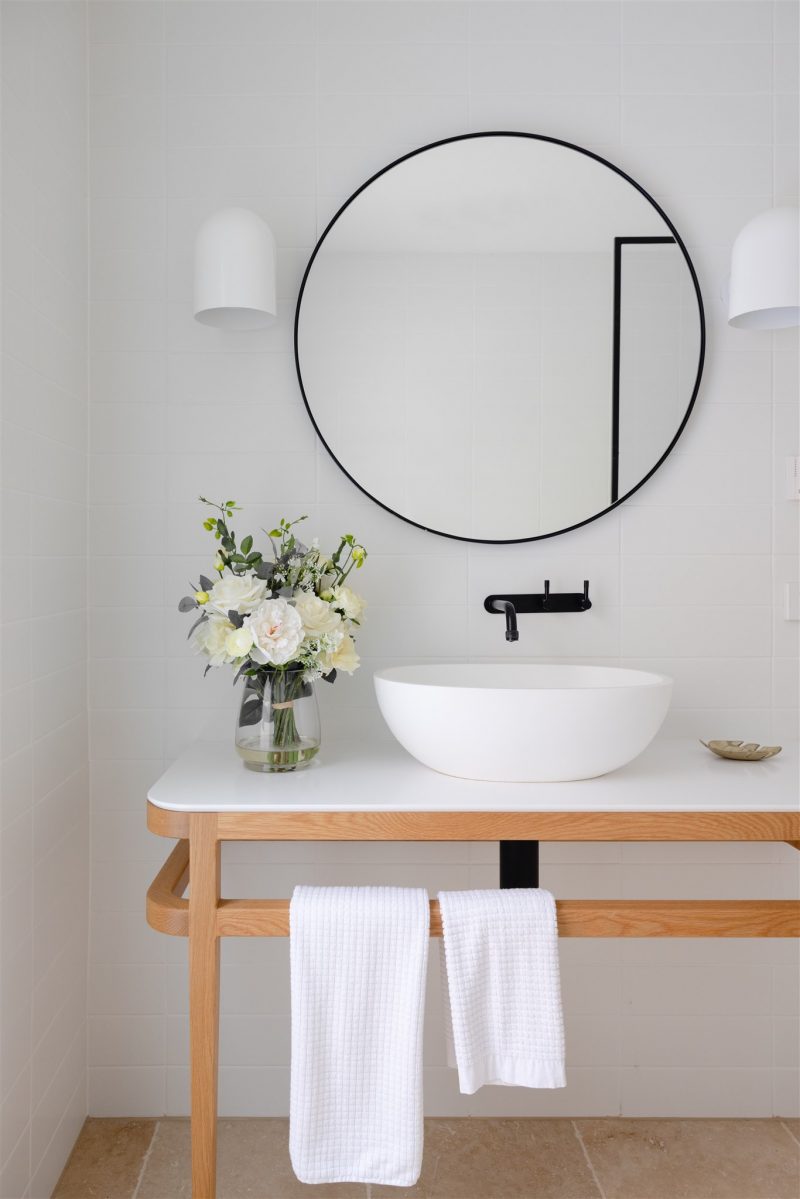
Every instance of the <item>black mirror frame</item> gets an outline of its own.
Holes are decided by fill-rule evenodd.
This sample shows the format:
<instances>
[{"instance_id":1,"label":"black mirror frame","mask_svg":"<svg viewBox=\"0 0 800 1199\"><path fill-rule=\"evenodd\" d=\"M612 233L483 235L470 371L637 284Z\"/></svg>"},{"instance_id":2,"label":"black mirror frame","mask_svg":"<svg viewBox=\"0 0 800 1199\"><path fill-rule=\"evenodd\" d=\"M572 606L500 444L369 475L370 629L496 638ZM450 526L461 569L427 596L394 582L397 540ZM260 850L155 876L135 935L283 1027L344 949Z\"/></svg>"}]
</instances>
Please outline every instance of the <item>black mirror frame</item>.
<instances>
[{"instance_id":1,"label":"black mirror frame","mask_svg":"<svg viewBox=\"0 0 800 1199\"><path fill-rule=\"evenodd\" d=\"M367 497L390 514L417 528L441 537L476 544L524 544L562 535L589 524L617 508L639 490L664 463L684 431L696 401L704 368L706 337L705 312L697 274L684 242L669 217L646 189L619 167L592 151L568 141L546 135L515 131L497 130L457 135L432 142L400 156L367 179L341 206L329 222L316 244L304 271L296 304L294 324L294 358L299 386L309 418L323 446L343 474ZM326 238L339 218L358 196L376 180L400 164L425 152L456 142L492 137L517 137L554 144L581 153L606 167L627 181L648 201L665 222L682 254L690 274L697 300L700 334L697 372L688 406L675 435L660 458L635 486L600 511L586 519L560 529L530 537L505 539L467 537L430 527L397 512L368 491L354 478L330 448L316 421L303 383L299 350L299 326L301 307L306 284L313 264Z\"/></svg>"}]
</instances>

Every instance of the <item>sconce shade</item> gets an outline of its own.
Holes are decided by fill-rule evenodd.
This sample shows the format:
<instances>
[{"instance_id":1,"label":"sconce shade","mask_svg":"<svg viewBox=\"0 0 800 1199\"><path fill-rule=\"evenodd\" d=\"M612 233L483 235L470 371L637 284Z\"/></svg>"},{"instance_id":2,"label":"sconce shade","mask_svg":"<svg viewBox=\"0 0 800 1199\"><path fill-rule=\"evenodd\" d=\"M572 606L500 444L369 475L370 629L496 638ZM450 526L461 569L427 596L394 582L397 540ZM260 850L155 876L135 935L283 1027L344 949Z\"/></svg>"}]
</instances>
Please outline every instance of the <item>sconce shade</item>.
<instances>
[{"instance_id":1,"label":"sconce shade","mask_svg":"<svg viewBox=\"0 0 800 1199\"><path fill-rule=\"evenodd\" d=\"M254 330L270 325L276 316L275 243L271 229L259 215L247 209L232 207L217 212L206 220L198 231L195 247L194 316L201 323L232 331Z\"/></svg>"},{"instance_id":2,"label":"sconce shade","mask_svg":"<svg viewBox=\"0 0 800 1199\"><path fill-rule=\"evenodd\" d=\"M800 324L800 209L793 207L778 207L760 214L751 220L738 234L732 250L729 298L729 324L737 328L762 330L786 328Z\"/></svg>"}]
</instances>

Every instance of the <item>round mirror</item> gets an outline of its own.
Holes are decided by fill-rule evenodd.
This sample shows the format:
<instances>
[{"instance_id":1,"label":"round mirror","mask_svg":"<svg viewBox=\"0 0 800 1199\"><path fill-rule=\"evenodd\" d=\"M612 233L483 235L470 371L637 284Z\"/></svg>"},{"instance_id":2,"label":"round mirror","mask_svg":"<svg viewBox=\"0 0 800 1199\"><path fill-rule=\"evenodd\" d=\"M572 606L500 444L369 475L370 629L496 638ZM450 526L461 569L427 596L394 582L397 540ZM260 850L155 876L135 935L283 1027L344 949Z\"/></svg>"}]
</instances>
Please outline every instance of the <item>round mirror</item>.
<instances>
[{"instance_id":1,"label":"round mirror","mask_svg":"<svg viewBox=\"0 0 800 1199\"><path fill-rule=\"evenodd\" d=\"M394 162L362 186L336 214L314 250L303 279L295 319L295 354L302 393L316 430L340 468L371 498L406 521L443 535L466 540L508 542L548 537L594 519L634 492L664 460L686 423L699 386L704 350L703 308L696 275L681 239L663 211L634 181L597 155L554 139L519 132L460 136L422 148Z\"/></svg>"}]
</instances>

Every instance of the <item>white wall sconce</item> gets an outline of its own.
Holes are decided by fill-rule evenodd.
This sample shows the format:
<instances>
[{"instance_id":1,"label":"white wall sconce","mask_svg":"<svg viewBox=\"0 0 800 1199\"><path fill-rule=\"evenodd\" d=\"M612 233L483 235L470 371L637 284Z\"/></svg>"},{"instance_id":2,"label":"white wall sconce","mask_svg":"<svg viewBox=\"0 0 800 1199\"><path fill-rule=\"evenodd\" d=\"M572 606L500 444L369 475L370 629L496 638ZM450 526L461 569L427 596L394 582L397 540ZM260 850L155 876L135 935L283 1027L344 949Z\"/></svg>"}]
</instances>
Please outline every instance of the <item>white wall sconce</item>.
<instances>
[{"instance_id":1,"label":"white wall sconce","mask_svg":"<svg viewBox=\"0 0 800 1199\"><path fill-rule=\"evenodd\" d=\"M275 270L276 254L274 237L267 223L257 214L247 209L231 207L219 211L207 219L199 229L195 245L194 314L198 322L229 331L243 331L259 329L273 323L277 312Z\"/></svg>"},{"instance_id":2,"label":"white wall sconce","mask_svg":"<svg viewBox=\"0 0 800 1199\"><path fill-rule=\"evenodd\" d=\"M760 330L780 329L800 324L800 209L793 207L779 207L761 213L746 224L738 235L732 249L729 296L729 324L737 328Z\"/></svg>"}]
</instances>

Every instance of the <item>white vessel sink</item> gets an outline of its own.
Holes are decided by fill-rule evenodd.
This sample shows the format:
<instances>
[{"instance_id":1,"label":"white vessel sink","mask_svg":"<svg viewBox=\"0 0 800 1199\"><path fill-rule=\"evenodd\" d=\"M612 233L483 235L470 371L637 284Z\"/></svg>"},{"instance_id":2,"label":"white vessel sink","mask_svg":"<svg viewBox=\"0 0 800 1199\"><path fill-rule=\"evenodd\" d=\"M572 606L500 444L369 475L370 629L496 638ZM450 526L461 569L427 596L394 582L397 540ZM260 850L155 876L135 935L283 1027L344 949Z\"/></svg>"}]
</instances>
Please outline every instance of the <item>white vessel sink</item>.
<instances>
[{"instance_id":1,"label":"white vessel sink","mask_svg":"<svg viewBox=\"0 0 800 1199\"><path fill-rule=\"evenodd\" d=\"M661 726L669 705L673 681L666 676L637 670L598 666L502 664L431 664L389 668L375 673L375 686L381 714L399 743L420 762L441 773L474 780L521 782L575 781L603 775L630 762L646 748Z\"/></svg>"}]
</instances>

